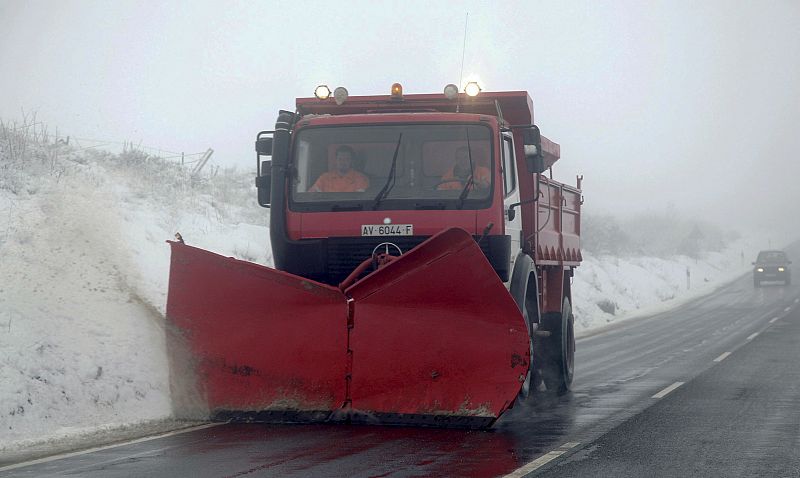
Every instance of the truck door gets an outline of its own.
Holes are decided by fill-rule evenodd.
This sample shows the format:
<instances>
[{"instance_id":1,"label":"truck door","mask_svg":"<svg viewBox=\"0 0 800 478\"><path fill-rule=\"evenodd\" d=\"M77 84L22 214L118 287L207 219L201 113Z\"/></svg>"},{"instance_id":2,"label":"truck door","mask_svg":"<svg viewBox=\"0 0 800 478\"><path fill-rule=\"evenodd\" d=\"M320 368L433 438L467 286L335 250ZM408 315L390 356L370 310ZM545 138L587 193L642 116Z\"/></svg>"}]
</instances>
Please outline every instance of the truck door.
<instances>
[{"instance_id":1,"label":"truck door","mask_svg":"<svg viewBox=\"0 0 800 478\"><path fill-rule=\"evenodd\" d=\"M511 238L511 270L513 270L513 263L521 247L520 241L522 228L521 219L521 210L517 208L513 219L509 220L508 211L510 205L520 201L520 194L517 180L516 163L514 155L515 150L512 135L504 132L501 136L502 174L502 182L504 202L505 220L505 231Z\"/></svg>"}]
</instances>

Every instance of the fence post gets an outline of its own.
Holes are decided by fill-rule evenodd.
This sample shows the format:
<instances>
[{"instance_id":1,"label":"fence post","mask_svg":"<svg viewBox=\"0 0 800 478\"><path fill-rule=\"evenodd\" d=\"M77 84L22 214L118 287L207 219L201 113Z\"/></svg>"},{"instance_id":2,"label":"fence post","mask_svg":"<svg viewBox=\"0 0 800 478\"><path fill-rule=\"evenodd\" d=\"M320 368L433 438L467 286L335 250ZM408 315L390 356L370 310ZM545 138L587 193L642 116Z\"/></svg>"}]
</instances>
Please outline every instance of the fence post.
<instances>
[{"instance_id":1,"label":"fence post","mask_svg":"<svg viewBox=\"0 0 800 478\"><path fill-rule=\"evenodd\" d=\"M689 266L687 266L686 271L687 286L687 290L690 290L690 270Z\"/></svg>"}]
</instances>

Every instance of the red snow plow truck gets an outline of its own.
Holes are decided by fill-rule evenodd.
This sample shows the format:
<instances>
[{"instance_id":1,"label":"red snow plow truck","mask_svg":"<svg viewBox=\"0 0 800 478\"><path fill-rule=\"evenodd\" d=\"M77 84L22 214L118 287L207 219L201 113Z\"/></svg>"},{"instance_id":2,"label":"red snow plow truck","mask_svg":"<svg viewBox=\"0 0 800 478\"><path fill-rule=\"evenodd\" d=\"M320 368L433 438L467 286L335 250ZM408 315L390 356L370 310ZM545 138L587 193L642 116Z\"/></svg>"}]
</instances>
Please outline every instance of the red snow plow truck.
<instances>
[{"instance_id":1,"label":"red snow plow truck","mask_svg":"<svg viewBox=\"0 0 800 478\"><path fill-rule=\"evenodd\" d=\"M564 393L573 380L575 342L571 304L571 276L581 260L580 244L581 178L575 188L552 180L552 167L560 156L560 146L542 136L534 121L532 100L526 91L484 92L471 96L448 84L444 94L403 94L401 85L394 84L390 95L349 97L343 88L318 87L313 98L297 98L294 112L280 110L274 131L260 132L256 138L258 203L270 211L270 235L274 268L233 259L173 241L167 305L168 338L173 396L179 414L187 414L185 406L215 420L298 422L337 421L486 428L515 403L537 390Z\"/></svg>"}]
</instances>

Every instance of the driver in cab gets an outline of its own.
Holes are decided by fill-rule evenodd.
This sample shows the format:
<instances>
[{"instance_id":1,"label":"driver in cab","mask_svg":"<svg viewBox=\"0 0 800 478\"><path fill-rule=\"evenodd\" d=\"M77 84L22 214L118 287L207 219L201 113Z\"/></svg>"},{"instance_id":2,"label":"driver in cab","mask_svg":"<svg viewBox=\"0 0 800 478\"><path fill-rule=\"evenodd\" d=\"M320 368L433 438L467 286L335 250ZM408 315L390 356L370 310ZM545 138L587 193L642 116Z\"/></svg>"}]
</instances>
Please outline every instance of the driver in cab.
<instances>
[{"instance_id":1,"label":"driver in cab","mask_svg":"<svg viewBox=\"0 0 800 478\"><path fill-rule=\"evenodd\" d=\"M334 160L330 171L323 173L316 181L309 190L309 192L364 192L369 186L369 180L367 176L360 172L352 168L353 159L355 155L354 150L348 146L344 145L337 148Z\"/></svg>"},{"instance_id":2,"label":"driver in cab","mask_svg":"<svg viewBox=\"0 0 800 478\"><path fill-rule=\"evenodd\" d=\"M472 172L470 165L470 152L468 147L462 146L457 149L455 153L455 161L453 166L444 173L437 188L439 190L460 190L464 188L472 175L473 186L480 189L485 189L489 187L491 182L491 174L488 168L480 165L476 164L474 154L472 160Z\"/></svg>"}]
</instances>

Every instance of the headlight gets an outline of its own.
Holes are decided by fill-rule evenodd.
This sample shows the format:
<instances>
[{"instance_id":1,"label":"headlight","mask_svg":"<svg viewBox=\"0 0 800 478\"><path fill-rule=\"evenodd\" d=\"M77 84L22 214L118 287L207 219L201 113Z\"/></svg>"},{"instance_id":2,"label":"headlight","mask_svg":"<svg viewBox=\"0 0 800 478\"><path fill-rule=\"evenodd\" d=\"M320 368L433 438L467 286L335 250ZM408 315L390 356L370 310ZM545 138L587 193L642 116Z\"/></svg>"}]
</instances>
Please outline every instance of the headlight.
<instances>
[{"instance_id":1,"label":"headlight","mask_svg":"<svg viewBox=\"0 0 800 478\"><path fill-rule=\"evenodd\" d=\"M346 88L340 86L335 89L333 93L335 101L337 105L341 105L345 102L349 95Z\"/></svg>"},{"instance_id":2,"label":"headlight","mask_svg":"<svg viewBox=\"0 0 800 478\"><path fill-rule=\"evenodd\" d=\"M784 272L785 271L784 267L778 267L778 271L780 272Z\"/></svg>"},{"instance_id":3,"label":"headlight","mask_svg":"<svg viewBox=\"0 0 800 478\"><path fill-rule=\"evenodd\" d=\"M473 97L477 96L481 91L481 87L479 85L477 81L471 81L465 85L465 92L468 96Z\"/></svg>"},{"instance_id":4,"label":"headlight","mask_svg":"<svg viewBox=\"0 0 800 478\"><path fill-rule=\"evenodd\" d=\"M760 267L756 269L758 273L759 272L764 272L764 269Z\"/></svg>"},{"instance_id":5,"label":"headlight","mask_svg":"<svg viewBox=\"0 0 800 478\"><path fill-rule=\"evenodd\" d=\"M458 87L454 84L448 84L444 89L444 94L448 99L452 100L457 98L458 94Z\"/></svg>"},{"instance_id":6,"label":"headlight","mask_svg":"<svg viewBox=\"0 0 800 478\"><path fill-rule=\"evenodd\" d=\"M329 98L331 94L331 92L328 86L326 85L320 85L315 88L315 89L314 93L316 98L323 100L325 100Z\"/></svg>"}]
</instances>

